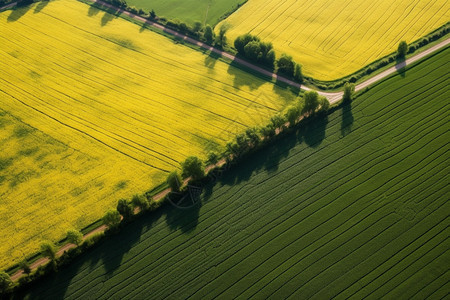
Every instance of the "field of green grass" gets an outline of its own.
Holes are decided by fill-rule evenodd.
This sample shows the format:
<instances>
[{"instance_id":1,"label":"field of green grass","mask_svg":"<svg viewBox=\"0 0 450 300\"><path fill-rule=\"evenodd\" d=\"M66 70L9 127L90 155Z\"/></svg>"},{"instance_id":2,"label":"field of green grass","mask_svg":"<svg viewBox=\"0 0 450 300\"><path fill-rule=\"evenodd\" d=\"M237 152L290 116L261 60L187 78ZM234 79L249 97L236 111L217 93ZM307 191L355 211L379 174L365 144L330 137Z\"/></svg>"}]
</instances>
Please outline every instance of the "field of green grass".
<instances>
[{"instance_id":1,"label":"field of green grass","mask_svg":"<svg viewBox=\"0 0 450 300\"><path fill-rule=\"evenodd\" d=\"M189 210L174 209L169 205L158 211L150 218L143 218L127 226L120 234L108 239L65 269L36 284L26 295L27 299L85 298L108 299L114 298L133 299L139 298L166 299L192 298L197 299L299 298L327 299L331 298L376 299L384 297L392 299L440 299L448 294L449 225L448 218L450 189L449 182L449 79L448 75L450 52L449 48L374 86L351 104L340 107L326 117L307 124L299 131L285 136L274 144L226 173L213 185L207 186L203 192L202 206Z\"/></svg>"},{"instance_id":2,"label":"field of green grass","mask_svg":"<svg viewBox=\"0 0 450 300\"><path fill-rule=\"evenodd\" d=\"M137 7L138 9L141 8L146 12L150 11L153 9L158 17L165 17L171 19L178 19L189 24L193 24L195 21L199 21L205 24L209 24L213 26L217 24L222 16L235 10L237 6L245 2L245 0L204 0L200 1L196 0L184 0L186 1L178 0L169 1L163 0L130 0L127 1L128 5Z\"/></svg>"}]
</instances>

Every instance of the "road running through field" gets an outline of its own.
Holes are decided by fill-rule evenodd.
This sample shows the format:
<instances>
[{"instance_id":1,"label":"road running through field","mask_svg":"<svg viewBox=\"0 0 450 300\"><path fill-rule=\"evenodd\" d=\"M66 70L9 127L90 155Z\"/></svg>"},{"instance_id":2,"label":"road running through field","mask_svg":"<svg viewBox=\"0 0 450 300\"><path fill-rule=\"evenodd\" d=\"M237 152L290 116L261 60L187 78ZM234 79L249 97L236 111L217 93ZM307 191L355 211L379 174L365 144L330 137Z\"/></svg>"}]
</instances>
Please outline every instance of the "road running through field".
<instances>
[{"instance_id":1,"label":"road running through field","mask_svg":"<svg viewBox=\"0 0 450 300\"><path fill-rule=\"evenodd\" d=\"M102 1L97 1L88 1L91 3L115 10L119 13L126 15L138 21L154 27L185 41L217 54L238 64L246 67L256 72L294 87L308 91L315 90L307 87L248 62L224 51L218 49L168 28L162 25L133 14ZM362 90L370 85L383 79L411 64L449 45L450 43L450 38L445 40L422 52L409 58L402 62L382 72L359 84L355 88L356 91ZM328 98L331 105L339 102L342 98L343 92L329 92L317 91L319 94ZM30 265L31 269L33 270L49 262L49 258L40 258ZM83 236L83 240L97 233L106 231L106 225L102 225ZM61 256L64 252L72 248L77 247L73 244L65 244L57 251L57 257ZM166 189L155 195L153 199L157 201L165 197L170 191L170 189ZM23 270L19 270L11 276L11 280L18 280L23 274ZM15 7L14 6L18 3L14 2L0 8L0 11ZM222 165L226 161L222 160L216 166ZM207 167L206 171L213 167L213 165Z\"/></svg>"},{"instance_id":2,"label":"road running through field","mask_svg":"<svg viewBox=\"0 0 450 300\"><path fill-rule=\"evenodd\" d=\"M134 14L114 6L101 0L93 1L87 1L115 10L119 13L126 15L138 21L154 27L194 45L201 47L201 48L212 52L259 73L268 77L284 83L296 88L302 89L306 91L315 90L300 84L255 65L243 59L237 57L231 54L213 47L207 44L187 36L160 24ZM436 51L445 47L450 43L450 38L449 38L420 53L409 58L402 62L359 84L355 88L356 91L362 90L370 85L387 77L405 67ZM317 90L318 94L327 97L331 104L334 104L338 102L342 99L343 92L325 92Z\"/></svg>"},{"instance_id":3,"label":"road running through field","mask_svg":"<svg viewBox=\"0 0 450 300\"><path fill-rule=\"evenodd\" d=\"M253 64L243 59L237 57L231 54L213 47L207 44L187 36L160 24L134 14L123 9L120 9L110 4L100 0L93 1L87 0L89 2L93 4L97 4L110 9L115 10L118 14L123 14L133 19L151 26L199 47L212 52L263 75L289 85L290 86L307 91L315 90L305 86ZM357 85L354 90L359 91L378 81L383 79L426 56L443 48L450 44L450 38L447 39L420 53L415 55L380 73ZM330 102L330 104L334 104L338 102L342 99L343 92L327 92L316 90L321 95L326 97ZM0 11L14 7L18 2L14 2L0 8Z\"/></svg>"}]
</instances>

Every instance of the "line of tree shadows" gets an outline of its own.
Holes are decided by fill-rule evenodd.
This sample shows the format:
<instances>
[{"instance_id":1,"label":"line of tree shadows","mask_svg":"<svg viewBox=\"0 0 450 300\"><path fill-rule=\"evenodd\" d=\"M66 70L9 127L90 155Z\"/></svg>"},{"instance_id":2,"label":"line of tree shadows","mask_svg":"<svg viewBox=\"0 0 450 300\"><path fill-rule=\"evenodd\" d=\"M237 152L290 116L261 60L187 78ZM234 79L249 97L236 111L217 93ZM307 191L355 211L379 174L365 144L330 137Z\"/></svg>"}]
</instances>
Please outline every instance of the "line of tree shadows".
<instances>
[{"instance_id":1,"label":"line of tree shadows","mask_svg":"<svg viewBox=\"0 0 450 300\"><path fill-rule=\"evenodd\" d=\"M297 145L303 143L310 147L318 147L326 136L325 131L328 121L327 115L322 115L303 123L301 127L294 129L275 138L266 146L250 154L236 164L230 164L223 172L222 177L217 173L213 177L209 178L207 182L201 189L201 201L187 209L179 209L167 202L157 210L140 217L128 224L124 225L118 234L109 236L89 250L73 260L69 265L62 268L56 273L50 274L34 283L32 283L26 291L22 291L17 295L19 299L26 296L32 299L62 299L66 293L72 280L82 269L87 267L91 272L99 263L104 265L104 276L109 279L122 263L124 255L140 242L141 235L150 230L158 223L165 221L167 226L172 230L179 230L183 233L192 233L197 227L201 206L209 201L213 201L214 194L213 190L216 185L234 185L248 180L255 171L264 170L268 172L275 172L278 168L279 162L288 157L290 150Z\"/></svg>"},{"instance_id":2,"label":"line of tree shadows","mask_svg":"<svg viewBox=\"0 0 450 300\"><path fill-rule=\"evenodd\" d=\"M406 62L405 58L397 58L395 68L397 71L401 76L403 79L406 75L406 71L407 67L406 66Z\"/></svg>"},{"instance_id":3,"label":"line of tree shadows","mask_svg":"<svg viewBox=\"0 0 450 300\"><path fill-rule=\"evenodd\" d=\"M341 135L345 137L347 135L351 132L354 119L352 111L352 102L350 101L345 101L341 104L342 110L341 133Z\"/></svg>"},{"instance_id":4,"label":"line of tree shadows","mask_svg":"<svg viewBox=\"0 0 450 300\"><path fill-rule=\"evenodd\" d=\"M23 1L17 4L17 6L11 10L11 13L9 14L7 18L7 22L14 22L18 20L34 7L34 9L33 13L37 14L38 13L42 11L49 3L51 1L43 0L45 1L41 1L34 5L32 1Z\"/></svg>"},{"instance_id":5,"label":"line of tree shadows","mask_svg":"<svg viewBox=\"0 0 450 300\"><path fill-rule=\"evenodd\" d=\"M87 14L88 17L93 17L97 16L101 11L103 14L100 23L102 27L107 25L107 24L113 20L118 18L124 11L123 9L119 8L113 8L106 6L103 5L97 1L96 1L91 5L89 5L89 8Z\"/></svg>"}]
</instances>

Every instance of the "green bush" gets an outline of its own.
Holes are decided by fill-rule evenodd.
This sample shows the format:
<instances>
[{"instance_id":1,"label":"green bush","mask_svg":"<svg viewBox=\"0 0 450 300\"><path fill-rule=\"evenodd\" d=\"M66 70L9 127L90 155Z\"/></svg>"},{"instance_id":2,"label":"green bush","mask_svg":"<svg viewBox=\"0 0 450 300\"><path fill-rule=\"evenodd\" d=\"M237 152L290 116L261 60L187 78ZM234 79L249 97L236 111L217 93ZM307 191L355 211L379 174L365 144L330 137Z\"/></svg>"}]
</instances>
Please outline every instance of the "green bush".
<instances>
[{"instance_id":1,"label":"green bush","mask_svg":"<svg viewBox=\"0 0 450 300\"><path fill-rule=\"evenodd\" d=\"M185 161L181 163L182 171L181 177L185 178L192 177L193 180L197 180L203 178L205 174L204 173L204 167L202 162L199 158L194 156L189 156Z\"/></svg>"}]
</instances>

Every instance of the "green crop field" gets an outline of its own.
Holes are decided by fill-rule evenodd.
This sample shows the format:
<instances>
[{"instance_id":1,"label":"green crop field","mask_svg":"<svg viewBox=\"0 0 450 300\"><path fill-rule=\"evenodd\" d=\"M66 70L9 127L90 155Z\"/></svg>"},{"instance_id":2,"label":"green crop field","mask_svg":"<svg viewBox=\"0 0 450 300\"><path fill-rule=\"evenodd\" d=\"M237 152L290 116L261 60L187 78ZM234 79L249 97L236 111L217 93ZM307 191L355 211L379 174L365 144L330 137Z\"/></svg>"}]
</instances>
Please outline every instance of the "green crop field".
<instances>
[{"instance_id":1,"label":"green crop field","mask_svg":"<svg viewBox=\"0 0 450 300\"><path fill-rule=\"evenodd\" d=\"M204 0L200 1L196 0L187 0L183 1L179 0L172 1L162 0L128 0L128 4L142 9L147 12L153 9L159 17L165 17L171 19L177 19L187 23L192 24L196 21L200 21L204 24L209 24L213 26L219 22L221 17L235 10L237 6L245 2L245 0Z\"/></svg>"},{"instance_id":2,"label":"green crop field","mask_svg":"<svg viewBox=\"0 0 450 300\"><path fill-rule=\"evenodd\" d=\"M306 124L299 131L285 136L274 144L227 172L214 184L205 188L201 207L189 210L174 209L169 205L150 218L143 218L127 226L120 234L108 239L65 269L41 282L28 292L27 298L57 299L64 296L70 299L94 298L99 299L124 298L178 299L191 297L195 299L302 298L326 299L333 298L376 299L423 298L440 299L448 295L449 225L448 218L450 189L449 180L449 70L450 49L447 49L376 85L353 102L337 109L325 118Z\"/></svg>"}]
</instances>

